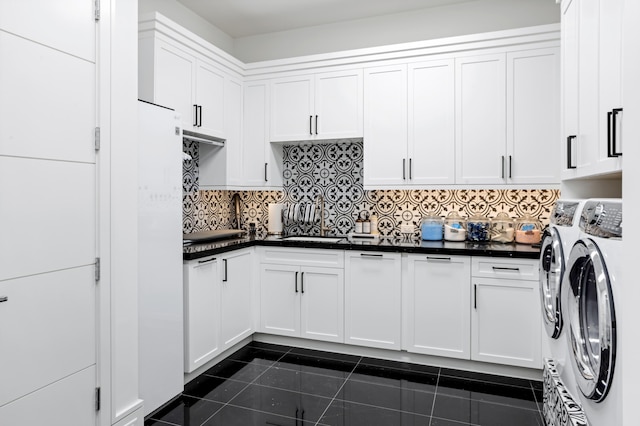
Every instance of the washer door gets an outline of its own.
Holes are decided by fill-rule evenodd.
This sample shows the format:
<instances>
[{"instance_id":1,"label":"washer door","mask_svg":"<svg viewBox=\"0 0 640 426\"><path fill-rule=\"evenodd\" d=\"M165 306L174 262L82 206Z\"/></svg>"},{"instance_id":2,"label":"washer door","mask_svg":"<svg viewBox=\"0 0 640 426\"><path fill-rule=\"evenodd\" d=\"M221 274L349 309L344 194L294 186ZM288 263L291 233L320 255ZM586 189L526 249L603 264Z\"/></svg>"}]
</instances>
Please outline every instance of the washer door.
<instances>
[{"instance_id":1,"label":"washer door","mask_svg":"<svg viewBox=\"0 0 640 426\"><path fill-rule=\"evenodd\" d=\"M570 352L572 356L572 363L578 386L586 397L597 402L604 400L609 390L613 376L616 352L616 328L614 304L608 272L602 255L596 244L590 238L578 241L573 247L568 262L568 271L563 282L563 300L566 304Z\"/></svg>"},{"instance_id":2,"label":"washer door","mask_svg":"<svg viewBox=\"0 0 640 426\"><path fill-rule=\"evenodd\" d=\"M564 256L561 239L557 229L551 227L546 230L544 234L541 247L539 273L541 297L542 314L546 331L550 338L559 339L563 324L561 306L561 285L565 269L564 260Z\"/></svg>"}]
</instances>

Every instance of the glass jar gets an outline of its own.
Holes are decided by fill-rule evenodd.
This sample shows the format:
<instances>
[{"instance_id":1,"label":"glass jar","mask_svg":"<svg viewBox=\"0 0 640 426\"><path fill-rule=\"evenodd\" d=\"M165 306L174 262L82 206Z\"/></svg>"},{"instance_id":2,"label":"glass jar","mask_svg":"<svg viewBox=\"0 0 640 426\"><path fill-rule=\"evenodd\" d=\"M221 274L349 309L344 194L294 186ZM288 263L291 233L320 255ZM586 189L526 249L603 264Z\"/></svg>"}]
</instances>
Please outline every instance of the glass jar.
<instances>
[{"instance_id":1,"label":"glass jar","mask_svg":"<svg viewBox=\"0 0 640 426\"><path fill-rule=\"evenodd\" d=\"M429 241L438 241L442 240L443 236L443 219L439 216L434 215L436 214L430 214L423 218L421 225L421 230L422 240Z\"/></svg>"},{"instance_id":2,"label":"glass jar","mask_svg":"<svg viewBox=\"0 0 640 426\"><path fill-rule=\"evenodd\" d=\"M447 241L466 241L466 223L464 218L459 215L457 211L451 211L447 216L444 222L444 239Z\"/></svg>"},{"instance_id":3,"label":"glass jar","mask_svg":"<svg viewBox=\"0 0 640 426\"><path fill-rule=\"evenodd\" d=\"M508 214L504 212L499 212L496 216L492 221L491 232L491 242L507 243L511 243L514 241L515 233L515 222Z\"/></svg>"},{"instance_id":4,"label":"glass jar","mask_svg":"<svg viewBox=\"0 0 640 426\"><path fill-rule=\"evenodd\" d=\"M469 218L467 222L467 239L470 241L482 242L486 242L490 241L491 220L479 213L477 213Z\"/></svg>"},{"instance_id":5,"label":"glass jar","mask_svg":"<svg viewBox=\"0 0 640 426\"><path fill-rule=\"evenodd\" d=\"M540 242L541 238L541 231L542 227L540 222L535 218L529 214L526 214L516 221L516 226L515 239L516 243L527 244L536 244Z\"/></svg>"}]
</instances>

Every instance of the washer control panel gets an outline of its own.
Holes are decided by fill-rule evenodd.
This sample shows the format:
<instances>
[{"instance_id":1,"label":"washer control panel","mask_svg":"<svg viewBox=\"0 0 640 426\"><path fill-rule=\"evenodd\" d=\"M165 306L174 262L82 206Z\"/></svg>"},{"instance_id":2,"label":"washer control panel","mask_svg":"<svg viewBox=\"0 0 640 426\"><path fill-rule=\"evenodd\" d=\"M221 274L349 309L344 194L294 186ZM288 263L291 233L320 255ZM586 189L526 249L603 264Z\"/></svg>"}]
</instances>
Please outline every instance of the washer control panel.
<instances>
[{"instance_id":1,"label":"washer control panel","mask_svg":"<svg viewBox=\"0 0 640 426\"><path fill-rule=\"evenodd\" d=\"M602 200L596 200L585 203L580 220L580 228L587 234L599 237L608 238L622 238L622 202Z\"/></svg>"}]
</instances>

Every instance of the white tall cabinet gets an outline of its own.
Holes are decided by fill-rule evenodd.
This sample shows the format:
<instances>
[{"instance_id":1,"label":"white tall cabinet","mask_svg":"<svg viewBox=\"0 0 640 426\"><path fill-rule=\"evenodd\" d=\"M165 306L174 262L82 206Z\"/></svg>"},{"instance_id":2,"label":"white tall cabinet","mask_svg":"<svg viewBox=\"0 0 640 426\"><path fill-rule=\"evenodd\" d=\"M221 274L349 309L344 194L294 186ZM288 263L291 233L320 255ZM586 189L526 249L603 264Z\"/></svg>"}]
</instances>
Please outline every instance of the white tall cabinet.
<instances>
[{"instance_id":1,"label":"white tall cabinet","mask_svg":"<svg viewBox=\"0 0 640 426\"><path fill-rule=\"evenodd\" d=\"M63 4L47 2L3 2L0 6L0 137L0 192L3 206L0 210L0 330L2 348L0 354L0 425L56 424L95 425L99 415L95 408L95 390L98 385L97 329L99 324L98 293L94 270L97 240L96 154L93 148L93 130L96 126L98 90L97 73L96 27L92 3L79 0L65 0ZM68 10L74 10L73 18L69 17Z\"/></svg>"}]
</instances>

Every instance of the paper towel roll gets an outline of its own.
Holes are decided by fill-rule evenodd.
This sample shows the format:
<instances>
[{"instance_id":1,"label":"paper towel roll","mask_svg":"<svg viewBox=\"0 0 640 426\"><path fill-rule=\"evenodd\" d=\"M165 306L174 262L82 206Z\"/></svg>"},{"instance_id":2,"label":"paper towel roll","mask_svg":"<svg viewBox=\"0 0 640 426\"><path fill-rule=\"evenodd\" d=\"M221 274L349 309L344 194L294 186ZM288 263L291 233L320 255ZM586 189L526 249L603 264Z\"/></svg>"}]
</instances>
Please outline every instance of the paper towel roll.
<instances>
[{"instance_id":1,"label":"paper towel roll","mask_svg":"<svg viewBox=\"0 0 640 426\"><path fill-rule=\"evenodd\" d=\"M283 230L282 211L285 204L279 203L270 203L268 206L268 234L282 234Z\"/></svg>"}]
</instances>

